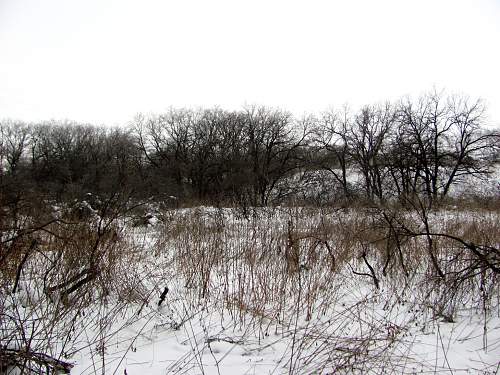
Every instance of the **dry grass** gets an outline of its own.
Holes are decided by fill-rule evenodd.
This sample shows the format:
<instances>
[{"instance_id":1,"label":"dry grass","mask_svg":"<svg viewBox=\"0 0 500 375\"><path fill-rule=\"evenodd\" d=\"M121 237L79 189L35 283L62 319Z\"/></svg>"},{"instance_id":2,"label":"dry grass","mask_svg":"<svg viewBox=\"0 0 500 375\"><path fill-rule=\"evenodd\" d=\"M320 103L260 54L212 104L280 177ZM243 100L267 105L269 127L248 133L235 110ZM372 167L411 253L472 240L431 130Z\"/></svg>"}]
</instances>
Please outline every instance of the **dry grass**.
<instances>
[{"instance_id":1,"label":"dry grass","mask_svg":"<svg viewBox=\"0 0 500 375\"><path fill-rule=\"evenodd\" d=\"M446 277L437 277L433 264L429 258L428 237L414 234L422 232L423 224L416 212L399 209L388 210L360 208L354 210L284 207L256 210L246 220L231 209L194 209L164 211L161 224L152 229L137 227L132 230L115 218L85 218L65 217L15 244L1 272L4 307L1 321L2 345L36 350L60 358L76 353L68 349L89 326L102 334L88 339L89 345L99 345L104 351L114 319L132 313L138 320L144 308L151 311L165 286L179 285L179 300L171 300L172 308L170 327L177 329L190 320L194 311L217 312L228 326L252 333L260 340L274 334L292 343L282 359L289 373L318 372L346 373L372 371L405 372L405 362L393 348L405 335L407 324L416 317L409 313L407 321L397 321L403 305L409 311L420 311L425 321L430 322L437 318L453 320L459 310L468 309L489 315L498 304L498 276L453 237L435 236L431 249ZM465 241L498 248L500 225L498 213L450 211L429 212L428 219L433 232L461 238ZM22 267L20 293L11 293L20 263L29 248L32 239L36 239L36 249ZM380 308L387 314L383 318L373 312Z\"/></svg>"}]
</instances>

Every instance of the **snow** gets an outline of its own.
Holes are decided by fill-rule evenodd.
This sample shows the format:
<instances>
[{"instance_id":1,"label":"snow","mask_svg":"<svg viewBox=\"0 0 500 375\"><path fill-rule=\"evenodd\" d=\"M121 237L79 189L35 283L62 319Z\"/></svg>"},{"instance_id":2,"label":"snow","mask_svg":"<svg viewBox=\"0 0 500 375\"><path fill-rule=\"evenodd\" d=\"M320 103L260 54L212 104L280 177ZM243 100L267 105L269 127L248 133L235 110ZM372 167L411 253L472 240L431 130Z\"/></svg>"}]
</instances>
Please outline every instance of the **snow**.
<instances>
[{"instance_id":1,"label":"snow","mask_svg":"<svg viewBox=\"0 0 500 375\"><path fill-rule=\"evenodd\" d=\"M103 304L87 306L80 311L66 359L75 365L71 374L264 374L313 373L376 374L451 373L455 374L498 373L500 366L500 293L497 285L492 286L489 306L482 306L478 295L460 299L451 322L436 314L435 304L440 303L447 290L435 289L425 277L425 270L415 270L415 276L405 281L396 277L381 277L381 288L377 291L369 277L354 276L349 267L341 267L332 272L329 267L327 250L317 247L315 256L320 260L288 276L281 261L287 241L288 223L293 219L297 235L319 230L326 220L333 222L342 215L344 220L363 214L349 210L325 212L297 207L292 208L256 209L256 215L247 220L239 215L237 210L227 208L199 207L194 209L178 209L164 214L161 221L151 214L155 225L126 228L127 239L135 250L121 259L123 281L117 280L117 294L110 295ZM499 217L465 212L444 211L434 213L433 222L439 223L451 218L458 222L464 218L496 221ZM22 279L17 297L23 306L33 303L36 285ZM19 306L22 321L28 321L35 313ZM310 255L305 252L300 257L301 264L308 265ZM158 306L160 294L168 286L165 301ZM352 268L362 270L362 262L351 261ZM201 286L206 272L208 276L206 291ZM304 239L303 251L312 243ZM210 254L219 254L220 260L209 258ZM41 311L48 307L37 302ZM55 352L61 341L54 341Z\"/></svg>"},{"instance_id":2,"label":"snow","mask_svg":"<svg viewBox=\"0 0 500 375\"><path fill-rule=\"evenodd\" d=\"M243 329L207 307L197 310L178 330L162 322L166 313L159 310L154 314L145 315L136 323L108 342L105 359L106 373L191 374L287 374L293 369L325 370L321 361L328 358L329 352L337 350L345 363L344 369L339 368L339 372L373 373L407 373L446 372L471 374L489 368L493 371L497 369L500 350L500 319L496 318L487 322L490 329L488 351L483 350L483 325L478 317L464 317L455 323L434 321L426 325L406 310L385 312L374 302L362 306L367 312L361 312L354 303L338 308L337 312L331 312L331 317L342 318L335 321L320 319L313 323L302 322L295 327L282 328L260 332L257 327ZM356 359L342 358L342 348L328 347L335 343L343 345L346 351L357 349L356 336L371 329L370 324L374 321L382 325L381 331L371 339L384 341L371 347L373 352L370 365L363 363L356 364ZM100 358L81 353L73 373L89 374L101 371ZM291 358L294 340L299 356ZM309 364L307 360L309 356L313 359ZM387 344L394 339L392 346ZM299 373L312 373L300 370Z\"/></svg>"}]
</instances>

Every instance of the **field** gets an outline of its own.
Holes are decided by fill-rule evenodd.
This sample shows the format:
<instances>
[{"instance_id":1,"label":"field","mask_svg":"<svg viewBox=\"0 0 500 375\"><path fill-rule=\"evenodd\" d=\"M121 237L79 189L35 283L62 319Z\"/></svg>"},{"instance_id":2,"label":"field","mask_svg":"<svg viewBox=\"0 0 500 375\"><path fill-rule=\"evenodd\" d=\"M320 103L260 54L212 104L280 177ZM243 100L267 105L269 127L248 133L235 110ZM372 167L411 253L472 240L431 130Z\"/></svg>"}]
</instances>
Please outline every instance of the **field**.
<instances>
[{"instance_id":1,"label":"field","mask_svg":"<svg viewBox=\"0 0 500 375\"><path fill-rule=\"evenodd\" d=\"M464 2L381 1L257 2L212 1L16 1L0 0L0 331L0 375L99 374L283 375L468 374L500 375L500 77L500 48L500 1Z\"/></svg>"},{"instance_id":2,"label":"field","mask_svg":"<svg viewBox=\"0 0 500 375\"><path fill-rule=\"evenodd\" d=\"M150 207L121 216L102 216L85 201L86 215L66 217L70 209L55 207L51 215L58 219L38 234L36 249L24 260L22 272L16 276L15 269L2 271L4 290L16 291L5 296L1 320L3 354L3 372L16 373L22 365L36 372L62 370L77 374L289 374L481 373L499 373L500 335L500 294L497 269L500 220L496 210L444 208L430 211L362 207L349 209L289 207L244 209L204 207L173 209ZM480 244L474 251L466 244Z\"/></svg>"}]
</instances>

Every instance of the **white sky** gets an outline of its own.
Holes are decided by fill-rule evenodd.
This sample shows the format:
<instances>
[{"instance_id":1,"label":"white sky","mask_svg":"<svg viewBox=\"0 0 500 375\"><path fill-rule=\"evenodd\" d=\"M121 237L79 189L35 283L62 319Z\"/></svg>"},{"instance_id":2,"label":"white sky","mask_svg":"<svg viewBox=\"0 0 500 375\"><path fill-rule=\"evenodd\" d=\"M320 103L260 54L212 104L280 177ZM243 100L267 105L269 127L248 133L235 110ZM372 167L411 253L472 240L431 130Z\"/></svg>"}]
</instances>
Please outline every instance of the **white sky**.
<instances>
[{"instance_id":1,"label":"white sky","mask_svg":"<svg viewBox=\"0 0 500 375\"><path fill-rule=\"evenodd\" d=\"M298 1L178 0L174 1L38 0L0 0L0 118L8 117L29 121L54 118L64 118L95 123L124 124L137 112L162 111L169 107L218 106L230 109L239 108L246 103L264 104L288 109L299 115L305 112L316 112L348 102L353 106L398 98L407 94L417 94L435 87L486 99L493 124L500 125L500 1L488 0L400 0Z\"/></svg>"}]
</instances>

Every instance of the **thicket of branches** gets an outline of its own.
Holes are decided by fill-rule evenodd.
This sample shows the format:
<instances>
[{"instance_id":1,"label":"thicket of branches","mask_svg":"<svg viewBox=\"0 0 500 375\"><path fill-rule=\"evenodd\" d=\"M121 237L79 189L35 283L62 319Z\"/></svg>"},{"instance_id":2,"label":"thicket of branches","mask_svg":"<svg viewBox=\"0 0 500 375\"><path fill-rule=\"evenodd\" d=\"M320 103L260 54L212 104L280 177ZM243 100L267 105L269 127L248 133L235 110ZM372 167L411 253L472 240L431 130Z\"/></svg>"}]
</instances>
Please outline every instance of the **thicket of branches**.
<instances>
[{"instance_id":1,"label":"thicket of branches","mask_svg":"<svg viewBox=\"0 0 500 375\"><path fill-rule=\"evenodd\" d=\"M166 201L224 204L241 204L257 206L281 203L288 198L381 202L396 198L401 200L416 195L431 201L441 200L449 195L454 185L466 176L483 177L490 173L499 153L499 133L485 128L485 109L482 102L456 96L445 97L433 92L413 101L405 99L393 104L365 106L355 113L345 109L297 119L286 111L254 106L238 111L228 111L216 108L203 110L171 109L165 113L153 115L137 115L126 128L108 128L68 122L49 122L29 124L7 120L1 122L0 167L0 181L4 203L13 204L28 194L56 200L78 197L89 192L108 196L118 189L132 191L137 198L153 197ZM357 174L358 181L349 177Z\"/></svg>"},{"instance_id":2,"label":"thicket of branches","mask_svg":"<svg viewBox=\"0 0 500 375\"><path fill-rule=\"evenodd\" d=\"M194 298L211 298L211 290L224 290L223 298L215 301L240 325L251 310L284 326L285 294L294 295L298 318L300 306L304 306L307 321L318 307L327 311L338 278L354 276L373 281L374 289L393 288L395 295L411 289L418 290L415 305L432 306L432 314L453 322L460 304L481 305L486 319L497 293L500 270L497 213L479 218L441 216L432 209L452 196L454 187L467 179L488 177L499 161L500 132L486 129L484 104L461 97L429 93L414 101L407 99L391 104L366 106L353 113L345 108L299 119L282 110L253 106L237 111L172 109L160 115L137 115L126 128L109 128L66 122L25 123L5 120L0 125L0 373L10 366L36 373L71 370L70 358L82 348L72 348L85 329L75 332L77 323L88 321L103 337L88 339L88 346L96 345L104 363L107 332L111 330L113 318L137 306L136 318L158 294L163 302L169 289L159 283L175 278L189 286ZM237 206L227 218L222 207L207 216L197 211L157 210L164 232L159 231L153 250L166 256L165 264L154 263L148 276L140 273L153 245L147 241L139 244L128 232L144 218L134 209L149 202L154 207L204 204ZM358 346L339 354L341 364L357 357ZM338 205L365 205L358 212L340 209ZM379 328L375 323L365 341L367 347ZM242 271L237 283L232 281L235 268ZM157 270L173 273L152 278ZM325 354L334 345L329 337ZM310 204L326 205L331 207L311 208ZM262 280L257 286L244 280ZM300 204L277 207L290 202Z\"/></svg>"}]
</instances>

